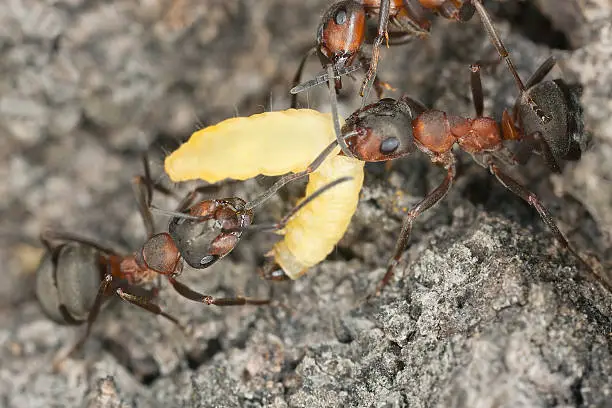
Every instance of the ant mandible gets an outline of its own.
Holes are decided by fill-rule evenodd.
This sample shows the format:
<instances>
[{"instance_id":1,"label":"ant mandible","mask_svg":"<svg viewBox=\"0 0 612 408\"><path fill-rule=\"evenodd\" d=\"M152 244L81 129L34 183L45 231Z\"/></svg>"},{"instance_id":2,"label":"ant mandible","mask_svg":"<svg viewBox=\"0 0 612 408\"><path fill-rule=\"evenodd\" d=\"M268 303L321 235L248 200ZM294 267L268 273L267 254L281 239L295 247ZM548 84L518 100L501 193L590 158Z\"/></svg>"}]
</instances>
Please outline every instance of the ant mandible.
<instances>
[{"instance_id":1,"label":"ant mandible","mask_svg":"<svg viewBox=\"0 0 612 408\"><path fill-rule=\"evenodd\" d=\"M87 238L64 232L46 231L41 234L41 239L47 250L38 267L36 274L36 293L43 312L51 319L60 324L77 325L87 323L85 332L79 340L62 359L68 357L80 348L90 335L91 329L105 301L114 296L169 320L183 331L187 330L177 318L163 311L160 306L152 302L159 289L147 290L140 287L160 276L165 276L178 293L191 300L212 305L224 306L249 304L256 305L268 304L271 300L240 297L230 298L218 298L201 294L176 280L183 266L179 249L170 234L165 232L156 234L150 209L153 188L169 193L164 187L151 184L150 173L147 159L143 158L146 175L134 177L133 186L139 209L147 234L147 240L136 252L126 255Z\"/></svg>"}]
</instances>

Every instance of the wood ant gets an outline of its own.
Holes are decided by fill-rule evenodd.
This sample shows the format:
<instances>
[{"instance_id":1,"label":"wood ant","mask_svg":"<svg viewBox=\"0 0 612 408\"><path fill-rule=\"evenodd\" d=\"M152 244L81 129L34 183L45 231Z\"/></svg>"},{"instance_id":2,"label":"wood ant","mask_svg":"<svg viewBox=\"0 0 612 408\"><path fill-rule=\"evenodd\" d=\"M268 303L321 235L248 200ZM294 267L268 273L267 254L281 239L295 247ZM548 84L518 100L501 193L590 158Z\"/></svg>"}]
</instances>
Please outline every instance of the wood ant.
<instances>
[{"instance_id":1,"label":"wood ant","mask_svg":"<svg viewBox=\"0 0 612 408\"><path fill-rule=\"evenodd\" d=\"M505 110L503 116L503 125L509 139L521 141L519 148L515 153L514 158L520 164L525 164L533 152L539 153L553 172L561 173L559 161L564 160L579 160L583 150L589 143L590 135L585 130L583 109L580 103L581 86L570 85L561 79L543 81L556 63L554 57L548 57L524 84L513 66L509 68L514 71L517 85L520 93L516 101L512 117ZM482 110L482 99L477 106Z\"/></svg>"},{"instance_id":2,"label":"wood ant","mask_svg":"<svg viewBox=\"0 0 612 408\"><path fill-rule=\"evenodd\" d=\"M345 141L351 155L356 159L371 162L392 160L406 156L417 151L427 154L433 164L442 166L448 172L441 184L410 210L405 217L397 243L386 272L377 289L377 295L391 279L408 242L414 220L421 214L443 199L451 187L456 175L456 158L452 150L455 145L472 156L477 163L489 170L504 187L524 200L535 209L561 245L569 250L591 273L592 277L612 293L612 286L596 273L590 266L571 246L537 196L501 170L498 162L518 164L514 157L503 145L504 140L522 140L525 134L531 134L524 118L517 128L506 112L500 126L493 118L483 116L483 99L479 65L475 63L472 67L471 86L476 116L472 118L457 116L438 110L428 109L419 102L406 96L397 100L385 98L376 103L363 107L352 114L341 129L340 138ZM581 123L568 124L567 117L580 121L582 109L576 99L567 99L561 90L557 98L549 102L550 109L554 111L545 127L540 127L542 146L549 143L555 147L550 149L553 158L567 157L567 152L556 147L570 145L577 142L581 137L573 132L583 127ZM544 76L552 62L547 62L534 74L529 82L531 94L518 100L518 110L527 112L532 100L545 100L551 86L538 88L532 85ZM321 153L307 171L316 171L318 163L322 162L330 150ZM550 81L558 87L561 82Z\"/></svg>"},{"instance_id":3,"label":"wood ant","mask_svg":"<svg viewBox=\"0 0 612 408\"><path fill-rule=\"evenodd\" d=\"M260 175L279 176L292 172L275 183L262 198L272 194L286 184L310 174L305 197L298 207L310 204L290 219L286 218L271 229L283 234L283 239L277 242L269 254L276 266L264 267L262 274L263 278L275 280L285 278L296 279L320 262L332 251L347 229L358 202L364 176L363 172L364 162L337 154L335 125L339 127L338 119L332 120L330 115L309 109L290 109L282 111L267 112L246 117L231 118L195 132L190 139L165 159L165 171L174 182L196 179L214 182L229 178L243 180ZM183 255L196 267L216 260L225 253L226 247L205 249L194 241L195 253ZM344 179L345 183L314 201L316 194L336 182ZM253 208L260 200L247 204L229 204L246 209ZM233 245L240 236L218 236ZM232 218L231 225L239 225L242 221ZM194 212L198 214L202 211L196 205ZM321 160L311 163L318 155ZM226 212L231 218L233 209ZM322 150L331 154L320 154ZM212 204L206 203L205 210ZM171 222L170 231L175 228Z\"/></svg>"},{"instance_id":4,"label":"wood ant","mask_svg":"<svg viewBox=\"0 0 612 408\"><path fill-rule=\"evenodd\" d=\"M341 76L354 70L348 68L358 60L360 65L367 66L368 70L360 88L360 94L363 98L363 105L373 84L380 98L384 84L376 79L376 72L382 44L385 39L388 45L397 45L406 43L414 38L426 38L429 34L431 23L431 13L439 15L445 18L463 22L470 20L477 10L486 30L502 57L506 57L498 45L499 41L491 20L480 0L341 0L331 5L324 14L317 31L316 44L303 58L293 79L292 100L292 108L297 106L297 94L310 87L334 80L336 92L342 88ZM319 75L316 80L299 85L302 72L309 55L317 54L324 68L331 65L334 69ZM362 52L362 46L366 39L367 19L378 17L377 33L374 39L371 58L366 58ZM340 143L346 156L348 151Z\"/></svg>"},{"instance_id":5,"label":"wood ant","mask_svg":"<svg viewBox=\"0 0 612 408\"><path fill-rule=\"evenodd\" d=\"M71 233L47 231L41 234L41 239L47 250L38 267L36 274L36 293L43 312L51 319L60 324L77 325L87 323L85 332L64 358L68 357L84 344L105 301L115 296L157 315L163 316L182 330L187 330L177 318L165 312L151 300L157 295L158 287L149 291L141 286L154 281L156 277L165 276L180 295L194 301L211 305L225 306L250 304L255 305L269 304L270 300L240 297L230 298L219 298L201 294L176 280L183 267L180 251L170 234L164 232L156 234L150 209L153 189L147 160L143 158L145 176L134 177L133 185L141 217L147 232L147 240L136 252L127 255L89 239ZM154 186L159 190L168 192L159 186Z\"/></svg>"},{"instance_id":6,"label":"wood ant","mask_svg":"<svg viewBox=\"0 0 612 408\"><path fill-rule=\"evenodd\" d=\"M419 0L419 5L444 17L464 21L471 18L475 10L479 14L489 37L501 58L504 59L519 91L512 116L505 112L501 121L506 140L520 140L520 145L513 158L517 163L524 164L533 153L539 153L553 172L560 172L559 160L578 160L589 141L589 136L584 127L583 109L580 104L580 87L567 85L562 79L544 81L545 77L555 65L555 58L549 57L525 83L521 79L487 12L480 0L462 1L427 1ZM355 23L339 25L337 21L352 21L352 13L365 13L367 7L374 7L370 3L358 5L343 1L334 4L324 16L318 33L325 38L330 37L329 41L319 41L316 49L320 56L322 63L327 66L327 73L318 78L317 84L337 78L340 73L351 71L346 68L360 51L362 41L347 48L346 43L353 44L347 39L354 38L353 31L360 31L359 25ZM395 15L389 10L389 0L382 0L375 2L379 7L373 9L379 11L378 41L381 39L390 17ZM362 91L376 71L377 45L376 41L373 61L362 87ZM335 123L339 145L345 155L350 157L352 153L338 131L339 125ZM483 106L482 91L474 93L477 115L482 115ZM420 16L416 2L401 2L405 7L412 6L405 16ZM337 115L336 95L330 89L330 98L334 119ZM305 60L303 60L293 81L298 83ZM400 6L394 1L390 7L395 11ZM417 21L425 21L417 17Z\"/></svg>"},{"instance_id":7,"label":"wood ant","mask_svg":"<svg viewBox=\"0 0 612 408\"><path fill-rule=\"evenodd\" d=\"M247 202L237 197L203 200L191 206L193 195L184 201L179 212L160 211L172 216L169 226L169 233L179 249L181 256L192 268L201 269L209 267L230 253L239 242L245 231L281 231L285 238L272 250L279 253L278 257L283 260L295 255L297 242L297 252L302 253L317 257L321 244L314 245L305 232L313 229L320 234L320 227L313 220L312 214L317 212L321 206L329 206L329 199L337 199L338 193L348 189L344 187L335 187L341 184L352 187L354 175L338 177L337 171L327 173L335 179L329 182L325 176L310 182L304 199L279 221L273 224L253 224L253 209L262 204L279 189L274 186L252 201ZM298 229L296 223L300 225L306 223L309 227L298 230L298 240L290 238ZM307 268L301 267L298 271L303 273ZM333 194L325 193L333 188ZM357 189L357 196L361 185L360 183ZM285 250L277 250L280 246ZM349 187L348 191L355 189ZM318 263L320 259L313 263Z\"/></svg>"}]
</instances>

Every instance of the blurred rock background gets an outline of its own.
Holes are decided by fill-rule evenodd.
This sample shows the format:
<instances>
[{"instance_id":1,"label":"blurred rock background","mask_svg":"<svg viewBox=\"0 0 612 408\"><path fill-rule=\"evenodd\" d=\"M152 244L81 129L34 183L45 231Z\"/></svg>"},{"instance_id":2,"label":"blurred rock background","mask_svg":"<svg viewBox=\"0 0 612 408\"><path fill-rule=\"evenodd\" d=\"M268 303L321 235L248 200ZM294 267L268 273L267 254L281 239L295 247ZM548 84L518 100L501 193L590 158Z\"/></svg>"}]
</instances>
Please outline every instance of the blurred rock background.
<instances>
[{"instance_id":1,"label":"blurred rock background","mask_svg":"<svg viewBox=\"0 0 612 408\"><path fill-rule=\"evenodd\" d=\"M33 291L34 273L42 250L37 238L44 228L61 228L133 249L142 243L144 233L130 188L131 177L142 172L139 155L150 146L156 180L165 181L159 167L163 156L196 129L228 117L288 108L290 81L303 53L312 45L321 14L330 1L114 0L6 0L0 4L0 195L0 269L0 407L101 406L253 406L501 407L532 406L609 406L612 395L612 294L585 280L572 255L560 249L534 210L505 190L462 154L460 180L444 202L419 219L398 276L381 297L364 302L382 275L401 223L401 208L415 204L444 177L441 171L419 156L397 161L388 175L378 166L368 166L366 185L353 225L332 256L297 282L275 285L260 281L255 272L274 237L261 234L245 240L227 259L207 271L185 271L182 280L213 295L273 296L286 307L221 309L190 303L168 289L159 298L164 308L195 328L192 336L183 336L166 322L118 301L103 312L85 349L54 374L49 363L60 349L71 345L81 331L52 324L38 310ZM486 2L523 78L528 77L551 53L559 58L553 75L584 86L582 99L593 146L580 162L567 165L562 176L552 176L537 159L512 173L539 194L571 241L599 271L610 274L612 221L612 8L608 0L508 1ZM477 17L465 25L436 19L429 40L383 50L379 75L398 89L430 106L460 114L472 114L468 65L477 60L496 57ZM517 97L513 81L503 66L484 72L485 111L498 119ZM279 218L299 196L299 186L291 186L257 214L260 222ZM219 194L252 198L271 182L262 178L226 188ZM341 102L344 116L358 108L358 81L347 80ZM328 110L323 87L301 97L301 105ZM156 197L158 207L171 207L174 200ZM307 76L321 70L315 59L307 67Z\"/></svg>"}]
</instances>

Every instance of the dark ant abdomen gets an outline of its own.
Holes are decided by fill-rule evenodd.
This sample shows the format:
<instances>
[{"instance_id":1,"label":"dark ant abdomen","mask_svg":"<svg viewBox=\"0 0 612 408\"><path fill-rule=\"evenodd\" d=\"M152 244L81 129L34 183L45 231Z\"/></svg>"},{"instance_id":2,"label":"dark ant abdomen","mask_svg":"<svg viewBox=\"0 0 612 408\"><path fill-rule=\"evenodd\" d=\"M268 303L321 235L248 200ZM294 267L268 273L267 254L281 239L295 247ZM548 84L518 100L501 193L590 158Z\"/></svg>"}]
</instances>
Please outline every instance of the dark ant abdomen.
<instances>
[{"instance_id":1,"label":"dark ant abdomen","mask_svg":"<svg viewBox=\"0 0 612 408\"><path fill-rule=\"evenodd\" d=\"M97 249L74 243L68 243L56 249L55 254L47 252L42 260L36 273L36 294L44 313L55 322L62 324L79 324L86 320L93 305L100 285L103 263L101 263L101 254Z\"/></svg>"}]
</instances>

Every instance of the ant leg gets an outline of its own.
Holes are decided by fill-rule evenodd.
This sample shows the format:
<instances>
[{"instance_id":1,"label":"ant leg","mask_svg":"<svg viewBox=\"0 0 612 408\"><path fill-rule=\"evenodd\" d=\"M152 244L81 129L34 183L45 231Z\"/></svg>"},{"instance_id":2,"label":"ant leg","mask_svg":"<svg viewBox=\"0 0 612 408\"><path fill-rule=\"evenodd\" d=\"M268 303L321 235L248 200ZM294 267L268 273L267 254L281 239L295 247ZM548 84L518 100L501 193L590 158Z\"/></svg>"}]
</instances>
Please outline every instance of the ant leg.
<instances>
[{"instance_id":1,"label":"ant leg","mask_svg":"<svg viewBox=\"0 0 612 408\"><path fill-rule=\"evenodd\" d=\"M94 322L97 318L104 300L110 295L109 289L113 278L112 275L108 274L101 283L91 309L88 316L85 332L74 346L66 353L61 356L54 359L53 365L55 370L59 369L59 365L65 360L81 348L90 335L92 326Z\"/></svg>"},{"instance_id":2,"label":"ant leg","mask_svg":"<svg viewBox=\"0 0 612 408\"><path fill-rule=\"evenodd\" d=\"M308 58L315 54L317 48L313 47L306 52L301 61L292 81L292 88L293 88L300 84L301 76L306 63ZM290 108L297 108L297 93L292 94Z\"/></svg>"},{"instance_id":3,"label":"ant leg","mask_svg":"<svg viewBox=\"0 0 612 408\"><path fill-rule=\"evenodd\" d=\"M526 89L510 57L508 52L500 38L494 26L488 13L482 4L480 0L472 0L472 2L480 16L481 20L490 39L500 56L505 60L508 67L515 80L517 87L522 94Z\"/></svg>"},{"instance_id":4,"label":"ant leg","mask_svg":"<svg viewBox=\"0 0 612 408\"><path fill-rule=\"evenodd\" d=\"M533 152L535 147L537 147L544 158L546 163L553 173L561 173L561 169L548 144L540 132L535 132L528 135L523 138L520 146L514 154L514 159L521 164L525 164Z\"/></svg>"},{"instance_id":5,"label":"ant leg","mask_svg":"<svg viewBox=\"0 0 612 408\"><path fill-rule=\"evenodd\" d=\"M308 175L313 172L322 164L329 154L331 154L336 147L337 141L332 141L304 171L286 175L277 180L271 187L255 199L249 202L245 206L244 211L250 210L260 205L266 201L285 185L295 180Z\"/></svg>"},{"instance_id":6,"label":"ant leg","mask_svg":"<svg viewBox=\"0 0 612 408\"><path fill-rule=\"evenodd\" d=\"M360 91L360 95L362 98L362 107L365 106L366 101L372 85L372 80L375 76L380 55L380 48L384 39L388 39L388 35L387 28L389 20L390 0L381 0L380 3L378 28L376 37L373 44L372 56L369 68L365 78L364 79Z\"/></svg>"},{"instance_id":7,"label":"ant leg","mask_svg":"<svg viewBox=\"0 0 612 408\"><path fill-rule=\"evenodd\" d=\"M177 281L172 277L168 277L168 279L174 288L179 294L188 299L197 302L209 305L226 306L249 305L264 305L270 303L270 299L257 299L244 297L224 298L216 298L212 296L202 294L193 290L187 286Z\"/></svg>"},{"instance_id":8,"label":"ant leg","mask_svg":"<svg viewBox=\"0 0 612 408\"><path fill-rule=\"evenodd\" d=\"M547 60L542 63L526 82L525 87L528 89L535 85L543 80L556 64L556 60L554 56L550 56Z\"/></svg>"},{"instance_id":9,"label":"ant leg","mask_svg":"<svg viewBox=\"0 0 612 408\"><path fill-rule=\"evenodd\" d=\"M240 228L241 231L254 231L252 230L261 231L275 231L282 230L286 225L295 215L298 212L307 205L328 190L339 184L352 180L352 177L346 176L337 179L329 183L318 189L307 197L306 197L278 222L273 224L256 224ZM231 230L227 231L231 233Z\"/></svg>"},{"instance_id":10,"label":"ant leg","mask_svg":"<svg viewBox=\"0 0 612 408\"><path fill-rule=\"evenodd\" d=\"M94 241L84 237L74 234L67 232L63 232L47 230L40 234L40 238L44 245L48 247L55 247L50 243L55 240L67 242L75 242L83 244L94 248L104 253L112 255L117 255L121 252L110 247L106 247Z\"/></svg>"},{"instance_id":11,"label":"ant leg","mask_svg":"<svg viewBox=\"0 0 612 408\"><path fill-rule=\"evenodd\" d=\"M440 185L428 194L425 198L409 211L404 220L400 234L397 241L393 256L389 262L386 273L377 287L376 296L380 295L382 290L394 275L394 271L409 240L413 222L418 216L439 202L447 193L450 189L456 173L455 164L453 160L448 168L446 177Z\"/></svg>"},{"instance_id":12,"label":"ant leg","mask_svg":"<svg viewBox=\"0 0 612 408\"><path fill-rule=\"evenodd\" d=\"M388 83L379 79L379 76L374 74L373 85L376 93L377 99L382 99L384 90L394 90L394 88ZM360 51L359 61L363 68L371 66L371 59L366 57Z\"/></svg>"},{"instance_id":13,"label":"ant leg","mask_svg":"<svg viewBox=\"0 0 612 408\"><path fill-rule=\"evenodd\" d=\"M327 71L329 83L329 91L332 119L337 142L345 156L352 158L353 156L349 149L347 144L342 135L341 130L339 119L337 98L335 89L332 85L332 81L334 81L334 68L330 63L327 67Z\"/></svg>"},{"instance_id":14,"label":"ant leg","mask_svg":"<svg viewBox=\"0 0 612 408\"><path fill-rule=\"evenodd\" d=\"M137 204L146 232L146 238L149 239L154 235L154 224L152 215L149 207L151 203L151 185L144 177L140 176L133 177L132 186Z\"/></svg>"},{"instance_id":15,"label":"ant leg","mask_svg":"<svg viewBox=\"0 0 612 408\"><path fill-rule=\"evenodd\" d=\"M145 227L147 240L155 234L155 229L152 215L150 209L153 197L153 190L156 190L166 195L174 196L175 195L172 191L158 183L152 181L148 159L148 155L144 152L141 157L144 171L144 176L135 176L132 181L132 186L142 220Z\"/></svg>"},{"instance_id":16,"label":"ant leg","mask_svg":"<svg viewBox=\"0 0 612 408\"><path fill-rule=\"evenodd\" d=\"M609 291L612 292L612 285L596 273L591 267L569 244L569 243L557 226L548 210L544 207L535 194L531 192L519 183L509 176L505 174L494 164L490 162L489 169L491 172L503 186L515 194L520 197L537 210L542 220L549 228L559 243L576 257L589 271L592 277Z\"/></svg>"},{"instance_id":17,"label":"ant leg","mask_svg":"<svg viewBox=\"0 0 612 408\"><path fill-rule=\"evenodd\" d=\"M484 100L481 76L480 69L481 71L481 66L478 62L470 66L471 72L471 87L473 103L475 108L476 117L482 117L484 110Z\"/></svg>"}]
</instances>

